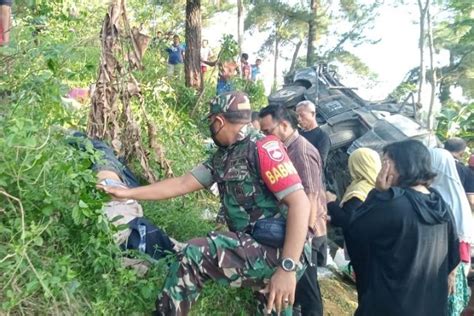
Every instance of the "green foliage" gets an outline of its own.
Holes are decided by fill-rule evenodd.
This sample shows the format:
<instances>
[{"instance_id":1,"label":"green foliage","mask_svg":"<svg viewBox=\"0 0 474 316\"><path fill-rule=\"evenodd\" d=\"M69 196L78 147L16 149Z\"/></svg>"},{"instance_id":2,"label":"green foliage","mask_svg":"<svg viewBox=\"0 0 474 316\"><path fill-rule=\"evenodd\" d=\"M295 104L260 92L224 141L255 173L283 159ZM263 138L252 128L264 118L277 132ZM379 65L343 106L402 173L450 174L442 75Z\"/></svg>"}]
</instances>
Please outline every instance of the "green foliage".
<instances>
[{"instance_id":1,"label":"green foliage","mask_svg":"<svg viewBox=\"0 0 474 316\"><path fill-rule=\"evenodd\" d=\"M286 45L291 44L294 39L303 38L307 27L308 13L299 5L291 5L279 0L264 0L260 1L255 1L254 5L248 13L244 23L245 30L264 32L270 33L267 39L261 47L261 52L269 51L273 51L275 39L278 38L280 45Z\"/></svg>"},{"instance_id":2,"label":"green foliage","mask_svg":"<svg viewBox=\"0 0 474 316\"><path fill-rule=\"evenodd\" d=\"M328 22L327 31L321 45L317 49L317 60L323 61L327 63L338 61L351 68L354 73L360 76L370 76L372 80L376 80L375 76L364 62L350 51L352 47L356 47L364 43L375 44L380 40L371 38L367 34L367 30L372 28L374 20L378 13L381 2L367 2L355 0L341 0L338 4L339 10L333 9L328 5L322 11L327 13L330 22ZM329 38L331 43L327 45Z\"/></svg>"},{"instance_id":3,"label":"green foliage","mask_svg":"<svg viewBox=\"0 0 474 316\"><path fill-rule=\"evenodd\" d=\"M262 81L255 82L239 78L233 79L233 84L236 90L246 92L249 96L250 102L253 110L255 111L260 109L267 105L268 101L265 92L265 88Z\"/></svg>"},{"instance_id":4,"label":"green foliage","mask_svg":"<svg viewBox=\"0 0 474 316\"><path fill-rule=\"evenodd\" d=\"M219 59L222 61L235 60L239 53L239 47L237 42L233 37L233 35L227 34L226 33L220 41L221 45L221 46L219 54Z\"/></svg>"},{"instance_id":5,"label":"green foliage","mask_svg":"<svg viewBox=\"0 0 474 316\"><path fill-rule=\"evenodd\" d=\"M410 93L415 93L418 88L418 83L420 74L419 67L415 67L407 72L404 78L400 84L390 93L389 92L388 98L392 98L399 102L403 101L408 97Z\"/></svg>"},{"instance_id":6,"label":"green foliage","mask_svg":"<svg viewBox=\"0 0 474 316\"><path fill-rule=\"evenodd\" d=\"M408 82L401 82L389 95L390 97L394 99L398 102L402 102L410 93L414 93L417 91L417 87L416 83Z\"/></svg>"},{"instance_id":7,"label":"green foliage","mask_svg":"<svg viewBox=\"0 0 474 316\"><path fill-rule=\"evenodd\" d=\"M375 80L376 76L360 58L351 53L350 49L363 43L375 43L379 40L367 37L366 30L371 28L381 2L377 1L370 3L354 0L343 0L334 2L317 1L316 32L316 38L319 45L315 51L315 56L312 60L328 63L339 62L350 67L355 74L364 77L370 76L370 80ZM305 43L308 36L308 24L312 18L310 1L301 1L291 5L284 1L274 0L255 1L249 12L245 21L245 29L252 32L256 30L270 33L261 48L261 53L274 53L276 39L284 49L294 49L298 42L302 39ZM305 57L297 59L295 68L306 67Z\"/></svg>"},{"instance_id":8,"label":"green foliage","mask_svg":"<svg viewBox=\"0 0 474 316\"><path fill-rule=\"evenodd\" d=\"M23 118L16 113L4 115L1 120L0 145L3 154L0 160L0 200L3 207L0 222L2 229L0 236L0 281L2 289L0 310L30 314L38 313L57 314L61 311L70 311L74 313L120 313L125 310L136 309L148 310L159 280L162 276L157 266L149 276L150 280L138 278L134 271L125 269L113 258L121 256L111 237L112 231L101 211L103 196L95 190L95 176L89 168L92 161L98 159L89 147L86 152L80 152L67 145L62 131L44 127L29 118ZM129 289L130 297L123 299L123 288Z\"/></svg>"},{"instance_id":9,"label":"green foliage","mask_svg":"<svg viewBox=\"0 0 474 316\"><path fill-rule=\"evenodd\" d=\"M377 76L359 57L347 51L342 51L334 55L334 60L336 60L347 66L351 67L354 72L358 75L370 80L376 80Z\"/></svg>"},{"instance_id":10,"label":"green foliage","mask_svg":"<svg viewBox=\"0 0 474 316\"><path fill-rule=\"evenodd\" d=\"M61 99L71 87L86 87L95 81L100 54L99 34L106 7L105 3L90 1L77 7L78 15L69 16L69 5L74 2L42 1L31 7L22 7L12 34L14 57L0 56L6 62L0 73L0 185L0 314L104 314L121 315L150 313L167 271L165 262L154 263L145 277L139 276L134 270L125 268L120 264L121 252L111 239L115 229L108 223L101 210L103 203L109 198L95 189L96 178L90 167L98 158L91 148L81 152L68 145L65 136L69 129L85 129L88 106L72 112L62 105ZM150 48L144 58L145 71L135 73L141 85L147 113L159 128L155 136L162 146L175 174L182 175L205 157L203 136L198 127L201 122L190 119L189 112L197 98L195 91L185 87L180 80L169 81L166 77L166 60L161 51ZM219 201L207 191L168 201L157 203L143 203L145 215L176 239L184 241L204 234L214 228L213 222L202 219L202 211L207 208L217 213ZM252 296L250 291L227 289L214 285L205 288L202 298L193 310L194 314L218 314L226 305L226 314L238 315L252 310ZM141 3L135 11L129 9L135 25L139 24L145 4ZM36 26L32 21L41 15L41 32L34 33ZM131 167L139 174L139 164L132 160ZM146 144L148 140L142 125L142 136ZM138 105L135 101L133 108L137 110ZM131 1L131 7L139 2Z\"/></svg>"},{"instance_id":11,"label":"green foliage","mask_svg":"<svg viewBox=\"0 0 474 316\"><path fill-rule=\"evenodd\" d=\"M448 49L450 54L450 64L442 69L442 85L445 91L449 91L449 86L458 86L462 87L464 95L469 98L474 98L474 16L474 5L473 1L455 0L445 1L444 9L451 14L448 19L442 21L435 30L435 45L439 48ZM449 96L444 95L441 101L449 100Z\"/></svg>"},{"instance_id":12,"label":"green foliage","mask_svg":"<svg viewBox=\"0 0 474 316\"><path fill-rule=\"evenodd\" d=\"M443 140L455 136L460 137L471 143L474 142L474 103L462 104L451 101L444 105L438 117L437 135Z\"/></svg>"},{"instance_id":13,"label":"green foliage","mask_svg":"<svg viewBox=\"0 0 474 316\"><path fill-rule=\"evenodd\" d=\"M137 13L137 18L147 26L153 30L152 33L155 34L159 30L164 33L171 32L171 33L184 34L185 25L184 21L185 17L185 12L186 0L175 0L171 1L165 0L152 0L145 4L143 1L134 0L127 2L129 7L133 7ZM209 0L201 1L202 26L205 26L215 14L228 11L236 6L228 1L220 0L216 5L215 1Z\"/></svg>"}]
</instances>

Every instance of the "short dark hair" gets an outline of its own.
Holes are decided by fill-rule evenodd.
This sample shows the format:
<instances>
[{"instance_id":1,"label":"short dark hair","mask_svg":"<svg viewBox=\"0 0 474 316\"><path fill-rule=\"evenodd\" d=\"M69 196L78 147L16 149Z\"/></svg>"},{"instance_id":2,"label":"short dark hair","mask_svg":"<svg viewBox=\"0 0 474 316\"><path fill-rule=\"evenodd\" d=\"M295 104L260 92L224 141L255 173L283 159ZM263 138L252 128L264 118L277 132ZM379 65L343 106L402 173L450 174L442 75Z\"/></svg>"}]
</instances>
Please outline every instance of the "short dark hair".
<instances>
[{"instance_id":1,"label":"short dark hair","mask_svg":"<svg viewBox=\"0 0 474 316\"><path fill-rule=\"evenodd\" d=\"M234 124L246 124L251 122L251 112L250 110L246 110L244 111L237 111L220 113L229 123Z\"/></svg>"},{"instance_id":2,"label":"short dark hair","mask_svg":"<svg viewBox=\"0 0 474 316\"><path fill-rule=\"evenodd\" d=\"M252 111L251 118L251 120L252 122L258 120L259 118L259 112L257 111Z\"/></svg>"},{"instance_id":3,"label":"short dark hair","mask_svg":"<svg viewBox=\"0 0 474 316\"><path fill-rule=\"evenodd\" d=\"M410 140L412 139L389 144L383 148L383 153L389 157L395 163L395 167L399 175L399 177L397 186L404 188L419 185L424 185L428 186L437 175L432 170L430 154L426 146L421 142L417 140Z\"/></svg>"},{"instance_id":4,"label":"short dark hair","mask_svg":"<svg viewBox=\"0 0 474 316\"><path fill-rule=\"evenodd\" d=\"M467 146L466 141L463 140L463 139L456 137L455 137L447 140L446 141L444 144L444 149L452 153L464 152Z\"/></svg>"},{"instance_id":5,"label":"short dark hair","mask_svg":"<svg viewBox=\"0 0 474 316\"><path fill-rule=\"evenodd\" d=\"M247 53L242 53L241 58L247 60L248 60L249 56Z\"/></svg>"},{"instance_id":6,"label":"short dark hair","mask_svg":"<svg viewBox=\"0 0 474 316\"><path fill-rule=\"evenodd\" d=\"M175 34L174 36L173 34L173 39L177 38L180 39L179 35Z\"/></svg>"},{"instance_id":7,"label":"short dark hair","mask_svg":"<svg viewBox=\"0 0 474 316\"><path fill-rule=\"evenodd\" d=\"M297 127L297 116L295 112L291 110L284 106L276 105L270 105L260 110L259 117L262 118L268 115L271 115L273 120L280 122L284 120L285 121L289 122L292 127L292 128L296 129Z\"/></svg>"}]
</instances>

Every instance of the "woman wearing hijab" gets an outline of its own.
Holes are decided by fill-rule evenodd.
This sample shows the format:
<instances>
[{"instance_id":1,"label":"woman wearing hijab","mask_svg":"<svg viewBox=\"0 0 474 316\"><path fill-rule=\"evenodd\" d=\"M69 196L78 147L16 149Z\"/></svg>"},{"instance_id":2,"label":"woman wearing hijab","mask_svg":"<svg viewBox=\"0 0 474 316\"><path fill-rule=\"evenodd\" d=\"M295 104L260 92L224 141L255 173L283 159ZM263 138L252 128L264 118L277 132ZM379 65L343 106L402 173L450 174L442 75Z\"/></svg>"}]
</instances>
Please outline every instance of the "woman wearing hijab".
<instances>
[{"instance_id":1,"label":"woman wearing hijab","mask_svg":"<svg viewBox=\"0 0 474 316\"><path fill-rule=\"evenodd\" d=\"M459 251L461 260L464 264L459 266L459 270L456 275L456 289L455 294L449 297L449 315L459 315L467 304L469 296L467 288L467 283L466 276L469 271L470 261L470 245L473 241L474 225L470 206L457 171L455 161L451 153L444 149L438 148L430 149L432 167L437 175L432 184L431 187L437 190L450 207L455 221L457 233L460 243Z\"/></svg>"},{"instance_id":2,"label":"woman wearing hijab","mask_svg":"<svg viewBox=\"0 0 474 316\"><path fill-rule=\"evenodd\" d=\"M383 166L377 178L376 189L371 191L363 205L354 211L345 228L346 244L357 278L358 306L355 316L363 316L381 315L388 316L418 316L447 315L448 307L448 293L452 291L456 267L459 262L459 245L454 220L448 205L437 191L429 187L436 174L431 169L430 152L421 142L414 140L407 140L388 145L384 149Z\"/></svg>"},{"instance_id":3,"label":"woman wearing hijab","mask_svg":"<svg viewBox=\"0 0 474 316\"><path fill-rule=\"evenodd\" d=\"M351 183L346 190L342 198L340 203L336 203L336 196L327 191L328 209L328 213L331 217L331 224L335 226L345 227L351 215L351 213L361 206L367 197L369 193L375 186L376 178L381 168L381 161L378 153L372 149L366 148L359 148L350 155L348 162L348 168L352 179Z\"/></svg>"}]
</instances>

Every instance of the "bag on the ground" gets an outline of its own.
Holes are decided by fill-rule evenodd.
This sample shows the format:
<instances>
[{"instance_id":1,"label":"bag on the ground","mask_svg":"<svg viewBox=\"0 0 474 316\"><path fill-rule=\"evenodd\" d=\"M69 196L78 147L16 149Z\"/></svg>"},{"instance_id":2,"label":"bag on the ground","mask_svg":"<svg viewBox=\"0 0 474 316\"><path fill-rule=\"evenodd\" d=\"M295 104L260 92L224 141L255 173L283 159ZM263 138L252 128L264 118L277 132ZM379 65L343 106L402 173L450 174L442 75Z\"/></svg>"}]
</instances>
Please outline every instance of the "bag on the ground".
<instances>
[{"instance_id":1,"label":"bag on the ground","mask_svg":"<svg viewBox=\"0 0 474 316\"><path fill-rule=\"evenodd\" d=\"M129 228L131 232L126 242L120 246L124 249L134 249L147 254L154 259L157 260L166 256L171 253L174 253L173 244L169 237L161 230L146 219L142 217L134 219L128 223Z\"/></svg>"}]
</instances>

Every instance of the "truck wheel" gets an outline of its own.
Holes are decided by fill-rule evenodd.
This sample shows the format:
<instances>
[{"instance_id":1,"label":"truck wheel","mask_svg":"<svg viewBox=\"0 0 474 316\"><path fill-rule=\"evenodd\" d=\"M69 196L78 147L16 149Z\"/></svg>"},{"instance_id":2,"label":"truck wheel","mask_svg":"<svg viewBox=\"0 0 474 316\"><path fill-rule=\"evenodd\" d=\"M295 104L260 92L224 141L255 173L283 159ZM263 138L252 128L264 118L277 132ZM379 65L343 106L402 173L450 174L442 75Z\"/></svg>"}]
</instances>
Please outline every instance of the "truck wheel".
<instances>
[{"instance_id":1,"label":"truck wheel","mask_svg":"<svg viewBox=\"0 0 474 316\"><path fill-rule=\"evenodd\" d=\"M305 99L304 96L306 89L304 86L293 85L291 86L286 86L272 94L268 97L269 105L284 105L287 107L292 107L296 106L296 104Z\"/></svg>"}]
</instances>

